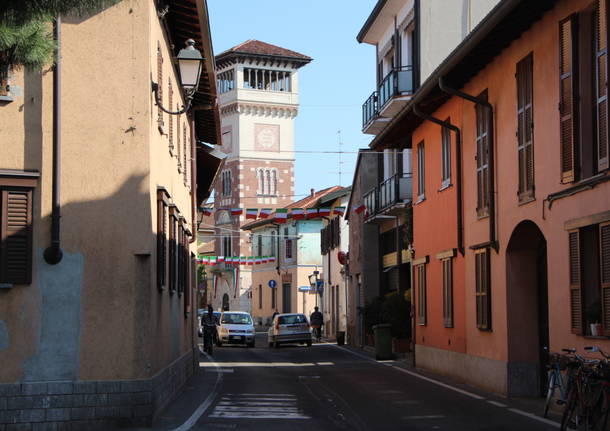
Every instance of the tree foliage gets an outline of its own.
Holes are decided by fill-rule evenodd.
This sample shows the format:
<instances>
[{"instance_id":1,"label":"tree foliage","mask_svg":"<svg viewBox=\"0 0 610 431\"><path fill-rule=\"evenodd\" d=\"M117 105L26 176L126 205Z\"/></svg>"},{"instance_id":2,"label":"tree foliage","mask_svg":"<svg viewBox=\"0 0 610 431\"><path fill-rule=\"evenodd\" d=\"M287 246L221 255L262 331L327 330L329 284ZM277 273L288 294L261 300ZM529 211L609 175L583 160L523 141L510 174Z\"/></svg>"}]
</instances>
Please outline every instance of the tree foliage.
<instances>
[{"instance_id":1,"label":"tree foliage","mask_svg":"<svg viewBox=\"0 0 610 431\"><path fill-rule=\"evenodd\" d=\"M98 11L121 0L0 0L0 62L10 69L18 68L23 66L31 70L36 70L53 62L55 47L55 42L53 38L52 28L50 24L53 18L59 15L65 15L80 16Z\"/></svg>"}]
</instances>

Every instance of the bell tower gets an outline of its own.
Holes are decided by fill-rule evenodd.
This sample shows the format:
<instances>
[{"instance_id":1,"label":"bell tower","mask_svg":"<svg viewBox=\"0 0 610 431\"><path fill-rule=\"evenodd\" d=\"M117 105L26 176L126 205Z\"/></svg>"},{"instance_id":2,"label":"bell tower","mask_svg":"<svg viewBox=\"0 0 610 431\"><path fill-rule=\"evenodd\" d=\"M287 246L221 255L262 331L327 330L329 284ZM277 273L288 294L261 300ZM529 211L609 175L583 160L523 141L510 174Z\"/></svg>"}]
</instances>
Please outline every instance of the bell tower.
<instances>
[{"instance_id":1,"label":"bell tower","mask_svg":"<svg viewBox=\"0 0 610 431\"><path fill-rule=\"evenodd\" d=\"M256 40L248 40L216 56L217 87L221 119L222 145L219 149L228 156L215 184L215 228L217 236L215 250L217 256L251 256L250 236L239 229L246 221L245 214L247 208L276 208L286 206L294 200L294 121L298 111L298 70L312 60L308 56L277 46ZM223 265L216 270L221 283L216 280L216 289L212 303L216 309L221 309L223 295L229 293L229 309L250 311L251 266ZM231 215L230 209L242 209L242 215Z\"/></svg>"}]
</instances>

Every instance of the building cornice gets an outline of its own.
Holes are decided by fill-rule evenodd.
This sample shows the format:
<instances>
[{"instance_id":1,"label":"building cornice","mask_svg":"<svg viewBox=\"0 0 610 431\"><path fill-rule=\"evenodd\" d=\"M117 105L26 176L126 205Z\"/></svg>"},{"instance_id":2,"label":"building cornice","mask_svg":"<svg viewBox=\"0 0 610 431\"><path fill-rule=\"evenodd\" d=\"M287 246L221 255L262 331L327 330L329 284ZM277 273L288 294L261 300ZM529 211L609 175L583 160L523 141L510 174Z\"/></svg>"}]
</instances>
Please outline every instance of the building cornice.
<instances>
[{"instance_id":1,"label":"building cornice","mask_svg":"<svg viewBox=\"0 0 610 431\"><path fill-rule=\"evenodd\" d=\"M297 106L274 104L266 104L247 102L235 102L220 108L221 116L229 116L238 113L238 114L262 116L282 118L294 118L298 115L298 110Z\"/></svg>"}]
</instances>

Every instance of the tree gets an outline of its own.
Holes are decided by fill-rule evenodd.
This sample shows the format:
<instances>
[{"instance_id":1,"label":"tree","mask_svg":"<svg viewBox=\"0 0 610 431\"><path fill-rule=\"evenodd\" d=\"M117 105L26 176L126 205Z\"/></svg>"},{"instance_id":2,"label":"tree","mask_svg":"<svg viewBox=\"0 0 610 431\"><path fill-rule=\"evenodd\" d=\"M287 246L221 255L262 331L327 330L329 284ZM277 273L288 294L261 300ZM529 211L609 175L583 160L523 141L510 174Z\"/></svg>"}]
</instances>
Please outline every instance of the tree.
<instances>
[{"instance_id":1,"label":"tree","mask_svg":"<svg viewBox=\"0 0 610 431\"><path fill-rule=\"evenodd\" d=\"M0 5L0 65L9 70L24 67L31 70L37 70L53 62L55 43L50 23L56 16L65 14L80 16L97 11L121 0L1 0Z\"/></svg>"}]
</instances>

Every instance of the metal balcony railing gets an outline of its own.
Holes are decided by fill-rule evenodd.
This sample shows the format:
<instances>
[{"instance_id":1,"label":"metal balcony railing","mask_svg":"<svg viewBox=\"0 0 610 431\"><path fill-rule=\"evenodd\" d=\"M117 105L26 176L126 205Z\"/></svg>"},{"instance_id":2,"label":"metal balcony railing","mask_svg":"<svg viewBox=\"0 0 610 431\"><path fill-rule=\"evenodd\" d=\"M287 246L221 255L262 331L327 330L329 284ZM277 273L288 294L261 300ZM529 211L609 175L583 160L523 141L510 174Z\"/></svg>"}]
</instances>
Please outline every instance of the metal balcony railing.
<instances>
[{"instance_id":1,"label":"metal balcony railing","mask_svg":"<svg viewBox=\"0 0 610 431\"><path fill-rule=\"evenodd\" d=\"M363 195L363 200L366 210L365 217L370 217L391 207L399 203L405 203L412 200L412 173L399 173L385 180L367 193Z\"/></svg>"},{"instance_id":2,"label":"metal balcony railing","mask_svg":"<svg viewBox=\"0 0 610 431\"><path fill-rule=\"evenodd\" d=\"M403 66L398 68L393 68L383 80L378 90L379 97L378 98L378 109L381 110L390 99L396 95L407 93L413 93L414 89L413 82L413 66Z\"/></svg>"},{"instance_id":3,"label":"metal balcony railing","mask_svg":"<svg viewBox=\"0 0 610 431\"><path fill-rule=\"evenodd\" d=\"M363 128L367 126L372 119L377 116L378 111L377 108L377 92L375 91L369 97L362 106L362 122Z\"/></svg>"}]
</instances>

